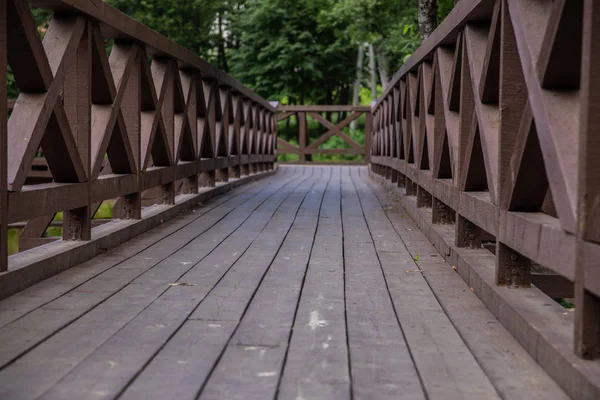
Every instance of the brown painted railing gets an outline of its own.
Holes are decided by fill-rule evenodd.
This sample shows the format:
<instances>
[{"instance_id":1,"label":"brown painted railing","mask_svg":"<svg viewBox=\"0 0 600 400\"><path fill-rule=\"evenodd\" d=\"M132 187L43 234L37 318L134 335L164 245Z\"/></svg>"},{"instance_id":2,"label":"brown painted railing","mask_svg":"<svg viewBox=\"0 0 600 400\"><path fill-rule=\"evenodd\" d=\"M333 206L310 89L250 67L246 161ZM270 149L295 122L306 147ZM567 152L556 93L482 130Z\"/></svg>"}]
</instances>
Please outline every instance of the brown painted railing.
<instances>
[{"instance_id":1,"label":"brown painted railing","mask_svg":"<svg viewBox=\"0 0 600 400\"><path fill-rule=\"evenodd\" d=\"M493 312L573 398L600 398L600 362L577 359L568 350L574 342L575 353L584 358L597 358L600 354L600 109L600 3L594 0L552 1L522 0L462 0L431 36L418 49L396 75L373 108L372 170L392 184L409 213ZM554 297L574 298L575 311L563 309L538 290L546 285ZM554 273L541 276L532 273L541 268Z\"/></svg>"},{"instance_id":2,"label":"brown painted railing","mask_svg":"<svg viewBox=\"0 0 600 400\"><path fill-rule=\"evenodd\" d=\"M9 64L21 94L14 102L7 99L6 79L0 80L0 271L15 272L32 263L44 264L45 272L21 274L23 286L34 281L91 257L106 248L144 231L205 197L199 187L214 187L216 182L272 170L275 162L276 111L268 102L192 53L99 0L42 0L38 1L0 0L0 74L6 77ZM7 256L7 225L28 220L22 234L29 239L40 238L57 213L64 211L63 240L57 247L44 247L48 260L42 254ZM109 236L104 224L101 233L94 234L91 218L103 200L116 199L113 218L140 220L140 224L125 223L127 235L115 228ZM29 4L55 12L50 24L41 40ZM37 166L48 166L52 182L30 184ZM142 197L166 206L149 212L142 211ZM77 252L72 251L81 241L86 242L99 237L105 241ZM0 291L3 296L16 288L6 289L0 273ZM41 149L45 160L36 157ZM65 256L60 249L72 252Z\"/></svg>"},{"instance_id":3,"label":"brown painted railing","mask_svg":"<svg viewBox=\"0 0 600 400\"><path fill-rule=\"evenodd\" d=\"M360 106L302 105L300 106L282 106L278 107L279 114L277 118L279 122L296 116L298 135L298 145L292 144L280 137L277 138L278 154L297 154L299 158L298 163L312 163L312 155L361 155L364 161L358 163L368 163L370 155L370 144L372 119L369 107ZM361 116L365 114L364 129L365 141L364 145L356 141L343 132L343 128L347 127ZM311 140L311 134L307 121L308 116L325 128L326 132ZM319 148L333 136L337 136L347 144L348 148ZM326 115L346 116L334 124Z\"/></svg>"}]
</instances>

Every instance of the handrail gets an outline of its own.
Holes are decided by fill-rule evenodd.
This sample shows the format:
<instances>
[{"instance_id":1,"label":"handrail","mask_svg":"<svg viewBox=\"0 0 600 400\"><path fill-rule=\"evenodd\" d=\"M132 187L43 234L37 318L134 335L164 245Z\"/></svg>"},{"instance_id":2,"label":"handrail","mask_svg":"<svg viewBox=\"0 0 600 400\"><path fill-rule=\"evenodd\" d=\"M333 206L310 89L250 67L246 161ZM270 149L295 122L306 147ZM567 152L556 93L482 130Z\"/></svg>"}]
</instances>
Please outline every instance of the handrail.
<instances>
[{"instance_id":1,"label":"handrail","mask_svg":"<svg viewBox=\"0 0 600 400\"><path fill-rule=\"evenodd\" d=\"M575 353L584 359L600 357L600 274L597 265L600 253L600 214L597 201L600 197L600 89L599 53L600 17L596 0L538 2L534 0L461 0L435 32L422 44L396 74L373 107L371 170L395 188L408 212L486 304L536 358L540 347L531 347L528 341L535 332L537 343L544 343L543 367L575 398L589 398L589 392L600 396L600 366L575 359L563 350L573 341ZM542 307L549 299L531 284L544 288L551 279L556 284L547 291L574 299L576 312L563 315L561 307ZM575 389L564 376L586 383ZM539 267L552 273L541 278L535 272ZM564 318L562 327L550 321Z\"/></svg>"},{"instance_id":2,"label":"handrail","mask_svg":"<svg viewBox=\"0 0 600 400\"><path fill-rule=\"evenodd\" d=\"M63 212L63 242L94 241L95 229L106 231L108 224L92 229L92 216L103 200L116 200L112 218L140 220L140 224L124 224L127 234L114 232L111 246L176 215L175 211L206 198L206 193L218 193L218 183L253 175L262 175L274 169L277 131L275 109L270 103L228 75L186 49L99 0L0 0L0 74L6 75L9 62L20 93L15 101L7 99L6 80L0 83L0 287L5 285L4 276L31 264L32 256L19 255L7 257L7 226L28 220L22 235L30 244L41 237L56 213ZM29 5L54 12L49 27L41 41ZM91 257L100 252L103 246L88 246L53 269L54 273ZM33 164L47 166L52 176L38 185L39 177L32 168ZM153 203L164 205L157 220L155 211L144 211L142 207ZM49 276L47 272L30 274L27 283ZM47 248L54 258L61 253L56 246ZM105 50L109 39L114 39L110 53ZM38 158L40 147L45 159Z\"/></svg>"}]
</instances>

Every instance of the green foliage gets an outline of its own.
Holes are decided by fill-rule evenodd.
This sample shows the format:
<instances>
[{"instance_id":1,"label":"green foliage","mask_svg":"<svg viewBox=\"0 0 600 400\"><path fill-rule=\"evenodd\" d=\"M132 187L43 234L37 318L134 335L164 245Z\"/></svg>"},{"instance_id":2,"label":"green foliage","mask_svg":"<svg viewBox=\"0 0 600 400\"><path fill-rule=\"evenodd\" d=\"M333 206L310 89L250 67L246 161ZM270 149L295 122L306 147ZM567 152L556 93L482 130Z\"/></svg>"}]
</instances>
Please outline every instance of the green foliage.
<instances>
[{"instance_id":1,"label":"green foliage","mask_svg":"<svg viewBox=\"0 0 600 400\"><path fill-rule=\"evenodd\" d=\"M111 219L112 217L114 203L107 201L106 201L101 204L93 218L100 219Z\"/></svg>"},{"instance_id":2,"label":"green foliage","mask_svg":"<svg viewBox=\"0 0 600 400\"><path fill-rule=\"evenodd\" d=\"M19 252L19 237L21 230L21 229L10 228L9 230L8 228L8 254L10 255L15 254Z\"/></svg>"},{"instance_id":3,"label":"green foliage","mask_svg":"<svg viewBox=\"0 0 600 400\"><path fill-rule=\"evenodd\" d=\"M574 309L575 305L567 299L561 298L557 298L559 299L555 299L561 306L567 309Z\"/></svg>"},{"instance_id":4,"label":"green foliage","mask_svg":"<svg viewBox=\"0 0 600 400\"><path fill-rule=\"evenodd\" d=\"M359 105L364 106L370 106L372 101L372 96L371 89L369 88L363 87L359 92ZM377 90L377 97L378 97L382 94L383 89L381 85L377 85L376 92Z\"/></svg>"},{"instance_id":5,"label":"green foliage","mask_svg":"<svg viewBox=\"0 0 600 400\"><path fill-rule=\"evenodd\" d=\"M31 10L34 20L41 38L43 38L46 31L52 15L48 12L37 8L32 7ZM19 94L19 90L10 66L8 66L7 77L7 99L16 99Z\"/></svg>"},{"instance_id":6,"label":"green foliage","mask_svg":"<svg viewBox=\"0 0 600 400\"><path fill-rule=\"evenodd\" d=\"M377 52L380 57L387 56L390 72L395 71L402 63L405 57L412 53L420 43L420 39L417 18L418 0L343 0L334 2L330 12L331 18L337 19L347 27L346 32L356 44L368 42L373 44L377 48Z\"/></svg>"},{"instance_id":7,"label":"green foliage","mask_svg":"<svg viewBox=\"0 0 600 400\"><path fill-rule=\"evenodd\" d=\"M349 89L355 74L353 65L356 57L356 50L341 26L322 17L329 4L329 0L299 0L295 2L284 0L248 0L244 8L235 14L232 24L232 34L239 38L239 47L231 55L231 73L263 96L278 100L286 96L290 103L330 103L349 99Z\"/></svg>"},{"instance_id":8,"label":"green foliage","mask_svg":"<svg viewBox=\"0 0 600 400\"><path fill-rule=\"evenodd\" d=\"M300 0L293 2L283 0L107 0L111 5L232 74L263 96L275 100L288 99L283 104L346 104L350 102L352 82L356 75L356 56L358 44L368 42L376 47L378 62L382 59L390 76L420 44L417 16L418 0ZM49 13L33 7L32 12L42 38L51 18ZM442 20L453 7L453 0L438 0L438 20ZM10 70L7 77L9 98L16 98L19 91Z\"/></svg>"},{"instance_id":9,"label":"green foliage","mask_svg":"<svg viewBox=\"0 0 600 400\"><path fill-rule=\"evenodd\" d=\"M217 15L225 1L215 0L145 0L138 1L127 0L108 0L107 2L133 18L157 31L182 46L206 58L212 58L211 50L214 46L214 35L211 31Z\"/></svg>"},{"instance_id":10,"label":"green foliage","mask_svg":"<svg viewBox=\"0 0 600 400\"><path fill-rule=\"evenodd\" d=\"M13 74L9 66L7 76L7 98L10 99L16 99L19 93L19 91Z\"/></svg>"},{"instance_id":11,"label":"green foliage","mask_svg":"<svg viewBox=\"0 0 600 400\"><path fill-rule=\"evenodd\" d=\"M49 227L48 227L43 235L45 237L62 237L62 227L55 226L51 226Z\"/></svg>"},{"instance_id":12,"label":"green foliage","mask_svg":"<svg viewBox=\"0 0 600 400\"><path fill-rule=\"evenodd\" d=\"M437 0L437 16L438 24L442 22L445 17L451 12L454 6L454 0Z\"/></svg>"}]
</instances>

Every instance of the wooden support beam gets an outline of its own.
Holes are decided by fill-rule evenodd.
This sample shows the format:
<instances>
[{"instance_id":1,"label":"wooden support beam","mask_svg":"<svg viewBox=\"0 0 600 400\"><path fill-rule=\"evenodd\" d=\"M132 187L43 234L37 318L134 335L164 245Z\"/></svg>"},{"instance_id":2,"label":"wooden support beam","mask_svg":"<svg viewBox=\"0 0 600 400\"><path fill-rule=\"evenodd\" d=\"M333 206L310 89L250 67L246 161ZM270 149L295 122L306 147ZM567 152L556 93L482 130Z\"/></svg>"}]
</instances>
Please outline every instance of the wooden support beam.
<instances>
[{"instance_id":1,"label":"wooden support beam","mask_svg":"<svg viewBox=\"0 0 600 400\"><path fill-rule=\"evenodd\" d=\"M417 206L420 207L431 208L432 206L432 195L420 186L417 186Z\"/></svg>"},{"instance_id":2,"label":"wooden support beam","mask_svg":"<svg viewBox=\"0 0 600 400\"><path fill-rule=\"evenodd\" d=\"M531 285L531 261L504 244L500 242L497 242L496 251L496 284L500 286L507 286L515 288L519 287L524 288L529 288Z\"/></svg>"},{"instance_id":3,"label":"wooden support beam","mask_svg":"<svg viewBox=\"0 0 600 400\"><path fill-rule=\"evenodd\" d=\"M585 0L583 14L583 47L581 74L581 121L579 159L578 221L576 255L575 298L575 322L574 345L576 354L587 359L600 358L600 296L590 291L586 284L587 280L597 280L598 275L594 273L598 262L597 254L592 251L586 251L600 243L600 210L598 203L600 196L600 32L600 5L594 0ZM587 246L586 241L596 242Z\"/></svg>"},{"instance_id":4,"label":"wooden support beam","mask_svg":"<svg viewBox=\"0 0 600 400\"><path fill-rule=\"evenodd\" d=\"M309 144L310 139L307 127L306 112L298 112L297 115L298 120L299 140L299 149L300 161L311 161L311 156L306 154L306 150Z\"/></svg>"},{"instance_id":5,"label":"wooden support beam","mask_svg":"<svg viewBox=\"0 0 600 400\"><path fill-rule=\"evenodd\" d=\"M70 70L65 80L64 89L64 108L71 127L86 176L85 204L81 207L64 211L63 220L63 240L91 240L91 207L92 203L91 196L92 169L91 138L92 123L91 118L92 92L92 27L88 24L77 48L73 64L69 66Z\"/></svg>"},{"instance_id":6,"label":"wooden support beam","mask_svg":"<svg viewBox=\"0 0 600 400\"><path fill-rule=\"evenodd\" d=\"M481 248L482 238L482 230L476 225L462 216L458 214L456 224L456 241L455 243L457 247L463 247L467 248L476 249Z\"/></svg>"},{"instance_id":7,"label":"wooden support beam","mask_svg":"<svg viewBox=\"0 0 600 400\"><path fill-rule=\"evenodd\" d=\"M7 229L8 207L7 168L7 157L8 155L7 142L7 81L5 78L7 74L7 0L0 0L0 78L0 117L0 272L6 271L8 267L8 233Z\"/></svg>"},{"instance_id":8,"label":"wooden support beam","mask_svg":"<svg viewBox=\"0 0 600 400\"><path fill-rule=\"evenodd\" d=\"M372 128L373 120L373 116L371 112L365 112L365 126L364 130L365 144L365 150L364 163L370 163L370 159L372 152L372 144L373 126Z\"/></svg>"},{"instance_id":9,"label":"wooden support beam","mask_svg":"<svg viewBox=\"0 0 600 400\"><path fill-rule=\"evenodd\" d=\"M444 203L437 198L433 196L432 213L432 223L437 224L451 224L455 222L455 212L449 207Z\"/></svg>"},{"instance_id":10,"label":"wooden support beam","mask_svg":"<svg viewBox=\"0 0 600 400\"><path fill-rule=\"evenodd\" d=\"M129 74L123 96L123 101L121 106L124 122L127 132L126 136L129 142L132 151L136 169L136 173L142 169L141 139L141 89L140 85L141 73L141 68L130 68ZM123 219L141 219L141 214L142 198L141 191L139 187L140 183L138 178L138 189L134 192L121 197L121 201L116 202L117 206L113 208L113 217ZM116 41L113 47L113 51L117 51L124 54L134 51L136 54L134 62L134 66L139 66L141 56L137 50L137 45L132 42L124 41ZM111 66L114 74L124 70L128 67L122 64L128 60L119 57Z\"/></svg>"}]
</instances>

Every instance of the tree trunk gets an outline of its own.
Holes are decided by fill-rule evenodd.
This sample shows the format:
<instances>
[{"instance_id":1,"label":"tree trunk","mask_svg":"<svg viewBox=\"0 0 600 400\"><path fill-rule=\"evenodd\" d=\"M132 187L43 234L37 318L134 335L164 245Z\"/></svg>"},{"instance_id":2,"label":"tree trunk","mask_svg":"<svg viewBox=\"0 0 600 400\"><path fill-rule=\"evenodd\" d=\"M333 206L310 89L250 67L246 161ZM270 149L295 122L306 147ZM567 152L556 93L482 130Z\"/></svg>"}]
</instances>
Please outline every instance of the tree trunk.
<instances>
[{"instance_id":1,"label":"tree trunk","mask_svg":"<svg viewBox=\"0 0 600 400\"><path fill-rule=\"evenodd\" d=\"M377 82L376 73L377 75L376 69L375 54L374 49L372 44L369 44L369 65L371 82L372 100L374 103L377 99Z\"/></svg>"},{"instance_id":2,"label":"tree trunk","mask_svg":"<svg viewBox=\"0 0 600 400\"><path fill-rule=\"evenodd\" d=\"M419 8L418 19L420 30L421 35L421 39L424 40L435 30L437 23L437 0L419 0Z\"/></svg>"},{"instance_id":3,"label":"tree trunk","mask_svg":"<svg viewBox=\"0 0 600 400\"><path fill-rule=\"evenodd\" d=\"M354 83L353 90L352 105L355 106L359 105L359 98L362 79L363 66L364 62L365 44L360 43L358 50L358 54L356 68L356 78ZM356 129L356 120L351 122L350 127L352 129Z\"/></svg>"},{"instance_id":4,"label":"tree trunk","mask_svg":"<svg viewBox=\"0 0 600 400\"><path fill-rule=\"evenodd\" d=\"M218 32L219 36L218 41L218 62L219 66L223 71L228 72L228 65L225 47L225 40L223 30L223 24L222 15L223 14L219 13L217 22L218 26Z\"/></svg>"},{"instance_id":5,"label":"tree trunk","mask_svg":"<svg viewBox=\"0 0 600 400\"><path fill-rule=\"evenodd\" d=\"M333 94L331 89L330 88L326 88L325 91L326 91L325 104L328 105L332 105L333 103ZM327 111L325 114L325 118L329 121L333 120L332 119L332 115L331 111ZM321 133L325 133L324 131ZM321 125L318 126L321 127Z\"/></svg>"},{"instance_id":6,"label":"tree trunk","mask_svg":"<svg viewBox=\"0 0 600 400\"><path fill-rule=\"evenodd\" d=\"M378 68L380 79L383 88L384 90L389 82L389 66L388 62L387 57L384 50L379 46L376 52L378 61Z\"/></svg>"}]
</instances>

